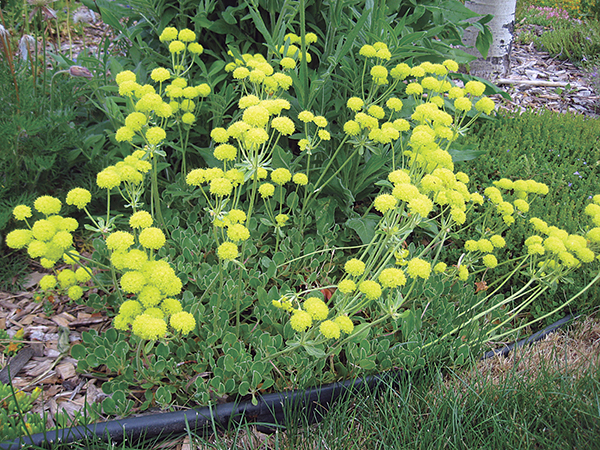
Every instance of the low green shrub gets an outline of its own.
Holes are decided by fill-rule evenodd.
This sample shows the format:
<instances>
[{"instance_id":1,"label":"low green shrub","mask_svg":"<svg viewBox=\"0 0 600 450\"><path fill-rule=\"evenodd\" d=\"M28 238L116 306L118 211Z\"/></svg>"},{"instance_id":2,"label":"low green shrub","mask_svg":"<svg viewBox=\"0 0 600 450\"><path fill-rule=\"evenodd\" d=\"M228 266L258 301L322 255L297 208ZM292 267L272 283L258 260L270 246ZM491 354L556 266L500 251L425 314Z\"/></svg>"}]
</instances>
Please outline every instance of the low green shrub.
<instances>
[{"instance_id":1,"label":"low green shrub","mask_svg":"<svg viewBox=\"0 0 600 450\"><path fill-rule=\"evenodd\" d=\"M594 20L579 22L572 21L566 26L559 26L552 30L544 33L540 36L534 39L536 46L563 60L580 61L584 59L594 58L600 51L600 23Z\"/></svg>"},{"instance_id":2,"label":"low green shrub","mask_svg":"<svg viewBox=\"0 0 600 450\"><path fill-rule=\"evenodd\" d=\"M32 407L34 402L42 392L40 388L35 388L32 393L28 394L22 391L15 391L11 386L0 383L0 442L3 441L16 438L22 435L37 433L44 431L45 425L41 417L37 414L28 413Z\"/></svg>"},{"instance_id":3,"label":"low green shrub","mask_svg":"<svg viewBox=\"0 0 600 450\"><path fill-rule=\"evenodd\" d=\"M513 113L503 113L497 121L483 123L473 138L479 148L486 152L483 156L466 163L461 167L470 177L473 184L481 189L492 181L502 178L514 179L519 178L534 179L548 185L549 193L532 204L528 217L545 217L549 225L555 225L571 233L586 231L581 212L589 200L589 195L600 186L600 167L599 146L600 120L571 114L560 114L549 111L535 112L529 111L520 115ZM596 263L572 276L571 283L558 284L552 293L543 296L534 305L530 312L534 317L543 315L585 285L592 272L598 268ZM506 234L507 255L511 255L521 247L528 233L529 224L514 224ZM571 305L571 310L579 310L598 305L598 288L593 288ZM520 274L520 278L524 280L525 274ZM496 274L503 273L500 267Z\"/></svg>"}]
</instances>

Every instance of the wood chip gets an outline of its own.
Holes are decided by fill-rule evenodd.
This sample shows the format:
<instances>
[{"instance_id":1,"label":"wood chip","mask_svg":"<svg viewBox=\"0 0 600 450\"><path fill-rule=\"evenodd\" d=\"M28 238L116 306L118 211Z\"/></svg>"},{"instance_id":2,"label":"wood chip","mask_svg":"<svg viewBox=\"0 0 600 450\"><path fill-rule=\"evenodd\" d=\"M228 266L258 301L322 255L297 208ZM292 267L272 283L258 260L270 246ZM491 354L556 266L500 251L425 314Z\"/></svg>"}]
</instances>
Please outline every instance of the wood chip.
<instances>
[{"instance_id":1,"label":"wood chip","mask_svg":"<svg viewBox=\"0 0 600 450\"><path fill-rule=\"evenodd\" d=\"M77 376L76 371L75 365L70 362L63 362L65 363L61 363L56 366L56 372L58 375L62 380L66 380Z\"/></svg>"},{"instance_id":2,"label":"wood chip","mask_svg":"<svg viewBox=\"0 0 600 450\"><path fill-rule=\"evenodd\" d=\"M75 317L65 312L62 312L62 313L58 315L51 318L51 320L60 326L66 327L68 328L71 322L75 321Z\"/></svg>"},{"instance_id":3,"label":"wood chip","mask_svg":"<svg viewBox=\"0 0 600 450\"><path fill-rule=\"evenodd\" d=\"M42 358L34 358L34 360L27 364L26 368L31 367L30 369L26 371L26 375L32 377L37 377L41 375L45 372L51 369L52 365L53 365L53 361L49 359L39 360Z\"/></svg>"}]
</instances>

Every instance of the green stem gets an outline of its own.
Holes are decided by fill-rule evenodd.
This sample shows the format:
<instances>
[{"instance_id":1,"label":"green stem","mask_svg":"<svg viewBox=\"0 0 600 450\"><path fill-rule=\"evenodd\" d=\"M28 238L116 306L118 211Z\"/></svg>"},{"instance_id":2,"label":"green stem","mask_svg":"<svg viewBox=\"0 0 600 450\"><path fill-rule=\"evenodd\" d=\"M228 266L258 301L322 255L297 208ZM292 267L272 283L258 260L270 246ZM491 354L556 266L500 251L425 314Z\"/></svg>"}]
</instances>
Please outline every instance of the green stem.
<instances>
[{"instance_id":1,"label":"green stem","mask_svg":"<svg viewBox=\"0 0 600 450\"><path fill-rule=\"evenodd\" d=\"M308 73L306 49L306 19L305 12L306 4L305 0L300 0L299 5L300 15L301 51L302 59L300 63L300 73L301 93L302 97L300 103L303 109L307 109L308 85Z\"/></svg>"},{"instance_id":2,"label":"green stem","mask_svg":"<svg viewBox=\"0 0 600 450\"><path fill-rule=\"evenodd\" d=\"M152 153L152 166L151 189L151 197L152 213L154 217L156 217L157 221L160 225L160 227L164 229L165 227L164 221L161 210L160 199L158 189L157 162L157 155Z\"/></svg>"},{"instance_id":3,"label":"green stem","mask_svg":"<svg viewBox=\"0 0 600 450\"><path fill-rule=\"evenodd\" d=\"M351 155L342 164L330 178L325 182L319 186L319 184L327 172L332 163L345 142L349 136L346 135L332 156L329 160L326 166L323 170L321 175L315 184L314 190L308 195L303 204L301 212L301 216L305 215L306 210L310 204L314 195L324 188L335 177L356 154L359 151L360 147L357 147Z\"/></svg>"}]
</instances>

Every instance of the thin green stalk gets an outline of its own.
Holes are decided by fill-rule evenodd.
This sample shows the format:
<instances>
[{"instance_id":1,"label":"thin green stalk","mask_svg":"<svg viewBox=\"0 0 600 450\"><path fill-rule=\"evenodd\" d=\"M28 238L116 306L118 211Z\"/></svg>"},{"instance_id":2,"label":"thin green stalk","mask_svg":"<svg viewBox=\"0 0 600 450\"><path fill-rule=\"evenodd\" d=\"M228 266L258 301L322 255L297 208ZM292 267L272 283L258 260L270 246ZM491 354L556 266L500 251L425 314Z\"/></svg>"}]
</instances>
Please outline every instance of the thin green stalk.
<instances>
[{"instance_id":1,"label":"thin green stalk","mask_svg":"<svg viewBox=\"0 0 600 450\"><path fill-rule=\"evenodd\" d=\"M165 228L164 218L163 218L161 209L159 192L158 189L158 184L157 155L153 153L152 155L152 167L151 190L151 209L153 217L157 217L157 222L160 224L161 228Z\"/></svg>"},{"instance_id":2,"label":"thin green stalk","mask_svg":"<svg viewBox=\"0 0 600 450\"><path fill-rule=\"evenodd\" d=\"M301 104L304 109L307 105L308 89L308 72L306 50L306 17L305 12L306 4L305 0L300 0L299 5L300 19L301 49L302 59L300 63L300 78L302 99L301 100Z\"/></svg>"},{"instance_id":3,"label":"thin green stalk","mask_svg":"<svg viewBox=\"0 0 600 450\"><path fill-rule=\"evenodd\" d=\"M513 333L520 330L525 327L541 321L553 315L567 306L575 300L582 295L596 283L600 278L600 271L584 288L566 302L557 308L550 312L532 321L520 326L505 333L496 337L500 339L504 337L509 334Z\"/></svg>"},{"instance_id":4,"label":"thin green stalk","mask_svg":"<svg viewBox=\"0 0 600 450\"><path fill-rule=\"evenodd\" d=\"M8 62L10 71L13 78L13 82L15 90L17 107L17 113L21 112L20 111L20 102L18 85L15 71L13 61L13 54L10 43L10 40L6 34L2 34L2 39L3 43L2 48L3 48L5 57ZM2 25L6 30L6 25L3 14L0 8L0 17Z\"/></svg>"},{"instance_id":5,"label":"thin green stalk","mask_svg":"<svg viewBox=\"0 0 600 450\"><path fill-rule=\"evenodd\" d=\"M342 146L345 142L348 136L346 135L336 150L333 155L329 160L326 167L323 170L321 175L315 184L315 188L307 197L304 203L301 211L301 215L304 215L311 201L313 196L325 187L335 177L356 154L359 151L360 147L357 147L351 155L343 163L338 169L326 182L319 186L319 184L325 175Z\"/></svg>"}]
</instances>

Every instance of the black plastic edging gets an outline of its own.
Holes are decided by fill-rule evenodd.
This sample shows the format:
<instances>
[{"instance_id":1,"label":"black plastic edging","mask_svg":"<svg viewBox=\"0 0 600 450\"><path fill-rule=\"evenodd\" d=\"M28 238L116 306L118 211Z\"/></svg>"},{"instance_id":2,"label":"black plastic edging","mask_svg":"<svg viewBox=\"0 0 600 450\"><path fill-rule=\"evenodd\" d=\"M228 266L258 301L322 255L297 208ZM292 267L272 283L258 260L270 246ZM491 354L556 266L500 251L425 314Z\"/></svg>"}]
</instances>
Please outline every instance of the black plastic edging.
<instances>
[{"instance_id":1,"label":"black plastic edging","mask_svg":"<svg viewBox=\"0 0 600 450\"><path fill-rule=\"evenodd\" d=\"M307 415L310 421L319 421L328 405L344 394L358 393L368 389L373 390L394 381L403 372L388 372L388 373L334 383L311 389L267 394L258 398L258 402L255 406L249 401L242 403L227 403L209 407L135 417L43 432L0 443L0 450L18 450L29 446L48 447L58 443L69 443L86 439L99 439L116 443L120 443L127 439L133 443L141 439L166 438L184 434L188 431L210 430L213 426L226 427L231 423L245 418L255 422L276 426L285 422L287 411L300 411ZM481 359L489 358L499 355L507 355L512 349L536 342L572 320L575 316L571 314L527 338L499 349L486 352Z\"/></svg>"},{"instance_id":2,"label":"black plastic edging","mask_svg":"<svg viewBox=\"0 0 600 450\"><path fill-rule=\"evenodd\" d=\"M515 348L521 347L540 341L553 332L573 320L579 317L572 314L570 314L545 328L522 340L512 343L501 348L488 351L483 355L482 359L487 359L498 355L507 356L509 352Z\"/></svg>"},{"instance_id":3,"label":"black plastic edging","mask_svg":"<svg viewBox=\"0 0 600 450\"><path fill-rule=\"evenodd\" d=\"M59 443L69 443L90 438L119 443L126 439L133 442L140 439L165 438L171 436L185 434L188 429L192 431L210 430L214 424L220 427L227 427L231 421L235 422L244 418L269 425L284 424L286 413L291 410L303 411L312 421L319 420L328 405L345 393L361 392L367 389L375 389L379 385L392 377L388 374L384 374L329 384L319 388L267 394L258 398L258 403L254 406L250 401L239 404L235 403L227 403L211 407L133 417L88 425L48 431L0 443L0 450L14 450L30 446L47 447Z\"/></svg>"}]
</instances>

